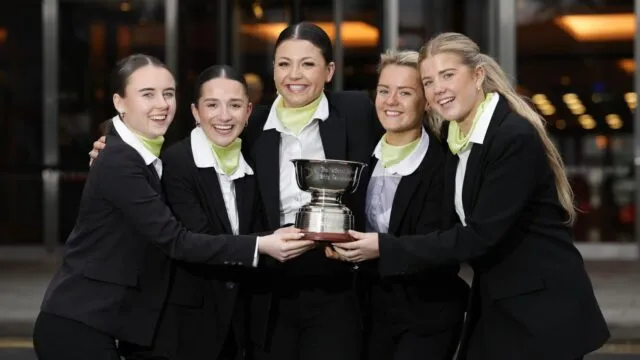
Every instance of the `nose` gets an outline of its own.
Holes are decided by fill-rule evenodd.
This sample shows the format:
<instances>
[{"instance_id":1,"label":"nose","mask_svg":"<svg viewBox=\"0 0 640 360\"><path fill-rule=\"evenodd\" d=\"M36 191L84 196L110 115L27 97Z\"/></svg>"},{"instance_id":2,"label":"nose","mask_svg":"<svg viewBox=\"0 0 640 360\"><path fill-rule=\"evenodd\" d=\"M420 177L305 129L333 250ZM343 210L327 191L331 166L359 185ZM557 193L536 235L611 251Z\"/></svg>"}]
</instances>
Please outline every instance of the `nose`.
<instances>
[{"instance_id":1,"label":"nose","mask_svg":"<svg viewBox=\"0 0 640 360\"><path fill-rule=\"evenodd\" d=\"M226 106L222 106L219 115L219 117L221 121L230 121L232 118L230 110Z\"/></svg>"},{"instance_id":2,"label":"nose","mask_svg":"<svg viewBox=\"0 0 640 360\"><path fill-rule=\"evenodd\" d=\"M169 103L165 96L156 96L156 107L164 109L168 107L169 105Z\"/></svg>"},{"instance_id":3,"label":"nose","mask_svg":"<svg viewBox=\"0 0 640 360\"><path fill-rule=\"evenodd\" d=\"M291 66L291 70L289 74L289 77L292 79L299 79L301 76L301 72L299 67L297 66Z\"/></svg>"},{"instance_id":4,"label":"nose","mask_svg":"<svg viewBox=\"0 0 640 360\"><path fill-rule=\"evenodd\" d=\"M385 99L385 104L390 105L395 105L398 103L397 98L397 92L393 91L389 93L389 94Z\"/></svg>"},{"instance_id":5,"label":"nose","mask_svg":"<svg viewBox=\"0 0 640 360\"><path fill-rule=\"evenodd\" d=\"M442 86L441 82L437 80L434 80L433 87L434 93L437 95L444 93L445 90L444 86Z\"/></svg>"}]
</instances>

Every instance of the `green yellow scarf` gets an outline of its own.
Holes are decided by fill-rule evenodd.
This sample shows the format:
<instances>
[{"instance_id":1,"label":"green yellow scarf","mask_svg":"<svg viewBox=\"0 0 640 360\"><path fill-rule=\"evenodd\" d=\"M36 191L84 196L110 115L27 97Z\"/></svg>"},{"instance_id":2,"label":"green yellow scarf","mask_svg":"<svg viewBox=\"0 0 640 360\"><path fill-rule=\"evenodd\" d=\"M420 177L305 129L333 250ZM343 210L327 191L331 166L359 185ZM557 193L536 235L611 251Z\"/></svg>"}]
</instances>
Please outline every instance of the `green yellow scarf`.
<instances>
[{"instance_id":1,"label":"green yellow scarf","mask_svg":"<svg viewBox=\"0 0 640 360\"><path fill-rule=\"evenodd\" d=\"M385 169L399 163L408 157L414 150L420 142L421 137L419 137L415 140L405 145L397 146L392 145L388 144L387 140L387 134L382 136L381 147L381 158L380 160Z\"/></svg>"},{"instance_id":2,"label":"green yellow scarf","mask_svg":"<svg viewBox=\"0 0 640 360\"><path fill-rule=\"evenodd\" d=\"M469 143L470 137L474 130L476 126L478 121L487 105L490 101L494 93L487 93L484 100L479 104L474 115L472 125L469 131L465 136L456 121L449 121L448 133L447 142L450 149L453 154L457 154L467 148Z\"/></svg>"},{"instance_id":3,"label":"green yellow scarf","mask_svg":"<svg viewBox=\"0 0 640 360\"><path fill-rule=\"evenodd\" d=\"M322 98L321 94L317 99L302 107L296 108L288 108L284 106L284 99L281 99L276 106L276 114L283 125L289 130L295 134L298 135L305 126L311 122L313 114L316 112Z\"/></svg>"},{"instance_id":4,"label":"green yellow scarf","mask_svg":"<svg viewBox=\"0 0 640 360\"><path fill-rule=\"evenodd\" d=\"M241 153L242 141L240 138L236 138L233 142L226 146L225 147L219 146L211 142L212 150L214 156L219 166L226 175L229 176L234 173L237 169L239 165L240 157Z\"/></svg>"},{"instance_id":5,"label":"green yellow scarf","mask_svg":"<svg viewBox=\"0 0 640 360\"><path fill-rule=\"evenodd\" d=\"M164 136L159 136L153 139L148 138L134 133L137 137L142 143L144 147L150 151L154 156L159 157L164 141Z\"/></svg>"}]
</instances>

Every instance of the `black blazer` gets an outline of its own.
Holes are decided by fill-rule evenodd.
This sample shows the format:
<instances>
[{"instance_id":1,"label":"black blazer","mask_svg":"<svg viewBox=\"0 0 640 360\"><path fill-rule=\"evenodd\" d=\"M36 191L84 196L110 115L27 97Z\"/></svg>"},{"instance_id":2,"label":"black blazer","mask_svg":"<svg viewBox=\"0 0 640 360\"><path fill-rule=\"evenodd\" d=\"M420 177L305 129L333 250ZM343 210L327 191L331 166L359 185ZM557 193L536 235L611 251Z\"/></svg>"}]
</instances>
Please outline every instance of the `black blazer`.
<instances>
[{"instance_id":1,"label":"black blazer","mask_svg":"<svg viewBox=\"0 0 640 360\"><path fill-rule=\"evenodd\" d=\"M326 158L369 163L370 155L382 133L373 105L367 96L363 92L346 91L326 94L329 104L329 118L319 122L319 129ZM264 131L263 127L268 117L270 106L257 106L251 115L248 127L243 134L247 153L256 165L255 169L259 190L266 219L266 226L272 230L280 227L279 171L280 167L280 133L274 129ZM288 277L297 277L310 281L310 276L323 278L340 274L342 280L349 280L351 265L343 262L326 258L323 248L319 247L281 265L282 269ZM253 319L251 332L253 340L259 345L264 344L270 308L272 289L267 281L262 281L262 288L253 295L252 315ZM364 195L367 190L359 186L355 195L343 197L344 202L354 213L356 228L362 229L364 225Z\"/></svg>"},{"instance_id":2,"label":"black blazer","mask_svg":"<svg viewBox=\"0 0 640 360\"><path fill-rule=\"evenodd\" d=\"M116 135L108 135L107 140L108 145L94 163L87 179L81 200L77 222L65 245L65 251L61 267L54 276L46 292L42 306L42 311L82 322L122 341L150 346L169 286L171 257L180 260L212 264L234 263L248 267L252 266L256 236L205 235L189 232L175 219L162 199L160 181L152 164L147 166L140 155Z\"/></svg>"},{"instance_id":3,"label":"black blazer","mask_svg":"<svg viewBox=\"0 0 640 360\"><path fill-rule=\"evenodd\" d=\"M408 275L389 276L381 278L377 270L377 259L361 265L365 275L366 285L370 287L370 305L374 313L374 321L380 321L393 327L392 331L398 335L408 330L424 334L431 334L453 328L462 322L468 298L468 285L458 276L459 264L444 265ZM418 168L411 174L401 178L394 197L390 216L388 233L396 236L422 234L428 233L442 229L442 214L445 154L443 146L435 136L430 135L429 146L426 154ZM372 156L371 173L379 161L376 157ZM370 179L369 175L362 185L366 187Z\"/></svg>"},{"instance_id":4,"label":"black blazer","mask_svg":"<svg viewBox=\"0 0 640 360\"><path fill-rule=\"evenodd\" d=\"M579 357L600 347L610 335L597 302L581 256L573 244L570 226L566 226L566 214L558 200L553 173L547 161L540 136L529 122L511 110L505 99L501 97L493 115L483 144L473 144L465 173L462 197L467 226L455 221L454 201L455 177L458 157L449 154L445 171L445 203L443 208L449 230L405 237L380 234L380 271L385 274L401 274L414 273L430 266L469 261L474 271L471 303L460 351L459 359L570 359Z\"/></svg>"},{"instance_id":5,"label":"black blazer","mask_svg":"<svg viewBox=\"0 0 640 360\"><path fill-rule=\"evenodd\" d=\"M184 359L217 358L230 331L242 346L245 331L243 321L243 302L240 293L240 284L251 274L249 269L225 266L215 267L176 261L165 312L159 327L154 347L156 353L172 354L172 359ZM198 168L194 161L191 144L191 138L187 137L163 152L162 159L164 167L162 181L163 189L167 202L176 218L192 231L214 235L233 233L223 197L217 173L214 168ZM239 234L248 234L260 230L260 212L254 175L247 175L234 181L239 221Z\"/></svg>"}]
</instances>

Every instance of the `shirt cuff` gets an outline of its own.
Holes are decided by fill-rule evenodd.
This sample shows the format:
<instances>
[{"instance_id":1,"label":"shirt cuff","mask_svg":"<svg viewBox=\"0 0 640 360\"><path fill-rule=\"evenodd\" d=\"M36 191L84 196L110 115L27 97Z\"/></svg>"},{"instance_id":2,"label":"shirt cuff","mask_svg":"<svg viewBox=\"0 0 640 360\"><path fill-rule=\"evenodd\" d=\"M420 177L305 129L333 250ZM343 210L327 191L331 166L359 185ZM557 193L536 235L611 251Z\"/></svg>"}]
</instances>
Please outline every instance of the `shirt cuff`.
<instances>
[{"instance_id":1,"label":"shirt cuff","mask_svg":"<svg viewBox=\"0 0 640 360\"><path fill-rule=\"evenodd\" d=\"M258 265L259 258L258 247L258 242L260 241L260 237L257 237L256 240L256 244L254 252L253 262L252 265L253 267L257 267Z\"/></svg>"}]
</instances>

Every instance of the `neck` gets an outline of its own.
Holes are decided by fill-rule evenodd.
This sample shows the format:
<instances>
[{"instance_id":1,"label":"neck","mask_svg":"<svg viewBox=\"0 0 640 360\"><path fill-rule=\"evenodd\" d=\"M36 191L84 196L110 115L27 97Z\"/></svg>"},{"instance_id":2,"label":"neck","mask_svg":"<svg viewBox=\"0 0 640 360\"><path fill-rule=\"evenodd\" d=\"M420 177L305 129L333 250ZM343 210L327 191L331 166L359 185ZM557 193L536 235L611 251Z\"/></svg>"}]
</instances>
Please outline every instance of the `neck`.
<instances>
[{"instance_id":1,"label":"neck","mask_svg":"<svg viewBox=\"0 0 640 360\"><path fill-rule=\"evenodd\" d=\"M402 132L386 132L386 141L389 145L396 146L403 146L408 144L412 142L421 137L422 131L422 126Z\"/></svg>"},{"instance_id":2,"label":"neck","mask_svg":"<svg viewBox=\"0 0 640 360\"><path fill-rule=\"evenodd\" d=\"M460 121L456 121L463 135L467 136L473 125L473 121L475 117L480 105L484 99L484 95L481 91L476 99L476 100L474 105L468 115L461 120Z\"/></svg>"}]
</instances>

